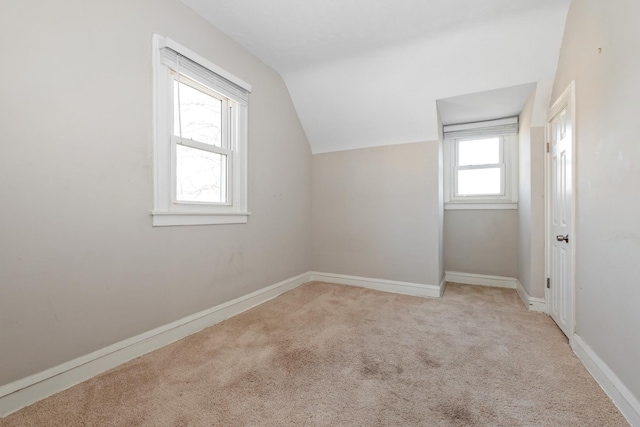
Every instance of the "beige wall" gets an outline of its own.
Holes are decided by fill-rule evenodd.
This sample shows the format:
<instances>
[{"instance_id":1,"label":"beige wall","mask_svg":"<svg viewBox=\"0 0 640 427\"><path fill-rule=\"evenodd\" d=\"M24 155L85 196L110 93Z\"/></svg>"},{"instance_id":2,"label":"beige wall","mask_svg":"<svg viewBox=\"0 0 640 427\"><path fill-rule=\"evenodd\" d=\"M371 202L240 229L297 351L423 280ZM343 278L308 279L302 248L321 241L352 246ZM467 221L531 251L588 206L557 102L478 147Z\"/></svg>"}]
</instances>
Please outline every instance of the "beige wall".
<instances>
[{"instance_id":1,"label":"beige wall","mask_svg":"<svg viewBox=\"0 0 640 427\"><path fill-rule=\"evenodd\" d=\"M441 276L439 240L439 142L435 141L337 152L313 155L313 267L317 271L436 285L440 284Z\"/></svg>"},{"instance_id":2,"label":"beige wall","mask_svg":"<svg viewBox=\"0 0 640 427\"><path fill-rule=\"evenodd\" d=\"M311 164L310 149L283 81L276 73L176 0L94 1L68 0L58 1L1 2L0 31L4 58L0 83L0 128L4 137L0 159L0 237L0 381L2 385L309 270L311 266L310 248ZM152 228L150 213L153 199L151 38L153 31L172 38L252 84L249 121L249 207L252 214L247 225Z\"/></svg>"},{"instance_id":3,"label":"beige wall","mask_svg":"<svg viewBox=\"0 0 640 427\"><path fill-rule=\"evenodd\" d=\"M441 218L443 266L445 271L508 277L516 277L518 272L518 235L518 215L517 210L502 210L498 209L480 210L445 210L442 203L441 208ZM441 140L445 139L441 134ZM441 171L443 166L441 162Z\"/></svg>"},{"instance_id":4,"label":"beige wall","mask_svg":"<svg viewBox=\"0 0 640 427\"><path fill-rule=\"evenodd\" d=\"M517 277L518 223L518 210L446 210L444 214L444 264L445 270L465 273L511 277Z\"/></svg>"},{"instance_id":5,"label":"beige wall","mask_svg":"<svg viewBox=\"0 0 640 427\"><path fill-rule=\"evenodd\" d=\"M536 93L534 92L525 105L519 119L520 126L519 141L519 192L518 215L518 278L529 295L533 297L544 298L545 281L544 256L544 127L531 127L531 120Z\"/></svg>"},{"instance_id":6,"label":"beige wall","mask_svg":"<svg viewBox=\"0 0 640 427\"><path fill-rule=\"evenodd\" d=\"M577 174L576 251L576 331L622 381L636 397L640 399L640 309L640 199L637 192L640 187L640 154L638 114L640 110L640 57L637 50L640 43L640 2L633 0L575 0L570 7L552 99L557 98L572 80L576 80L576 124L577 149L574 157Z\"/></svg>"}]
</instances>

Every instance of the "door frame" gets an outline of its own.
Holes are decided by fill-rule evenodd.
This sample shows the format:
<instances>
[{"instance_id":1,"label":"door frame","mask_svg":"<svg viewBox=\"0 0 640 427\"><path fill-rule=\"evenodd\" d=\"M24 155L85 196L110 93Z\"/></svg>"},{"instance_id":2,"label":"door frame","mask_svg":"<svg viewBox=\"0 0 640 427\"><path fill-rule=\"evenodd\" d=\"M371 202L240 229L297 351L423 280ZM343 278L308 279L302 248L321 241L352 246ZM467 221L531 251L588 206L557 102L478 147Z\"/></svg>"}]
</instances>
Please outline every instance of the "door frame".
<instances>
[{"instance_id":1,"label":"door frame","mask_svg":"<svg viewBox=\"0 0 640 427\"><path fill-rule=\"evenodd\" d=\"M571 212L570 244L572 249L571 270L571 279L568 285L572 288L571 292L572 330L568 340L572 347L576 329L576 289L576 241L578 237L576 232L577 184L577 121L575 87L575 80L572 80L569 85L552 105L549 109L545 123L545 212L545 236L544 240L545 254L545 276L547 280L551 277L551 267L552 263L550 246L551 218L551 169L550 165L551 155L547 148L551 141L551 120L564 106L569 105L571 109L572 128L571 137L571 187L572 191ZM547 313L551 315L550 292L545 283L545 299L547 303Z\"/></svg>"}]
</instances>

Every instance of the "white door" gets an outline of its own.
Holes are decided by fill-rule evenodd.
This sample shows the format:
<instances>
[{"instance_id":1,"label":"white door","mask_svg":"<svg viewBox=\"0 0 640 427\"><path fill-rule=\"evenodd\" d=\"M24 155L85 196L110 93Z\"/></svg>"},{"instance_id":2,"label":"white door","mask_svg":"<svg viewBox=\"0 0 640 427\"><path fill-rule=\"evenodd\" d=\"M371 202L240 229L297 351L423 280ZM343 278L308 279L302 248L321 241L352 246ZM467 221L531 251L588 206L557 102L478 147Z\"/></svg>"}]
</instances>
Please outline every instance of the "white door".
<instances>
[{"instance_id":1,"label":"white door","mask_svg":"<svg viewBox=\"0 0 640 427\"><path fill-rule=\"evenodd\" d=\"M550 111L548 126L548 180L548 246L548 294L549 314L568 338L572 339L574 331L574 306L573 255L574 251L573 220L573 160L572 156L573 146L573 83L554 105Z\"/></svg>"}]
</instances>

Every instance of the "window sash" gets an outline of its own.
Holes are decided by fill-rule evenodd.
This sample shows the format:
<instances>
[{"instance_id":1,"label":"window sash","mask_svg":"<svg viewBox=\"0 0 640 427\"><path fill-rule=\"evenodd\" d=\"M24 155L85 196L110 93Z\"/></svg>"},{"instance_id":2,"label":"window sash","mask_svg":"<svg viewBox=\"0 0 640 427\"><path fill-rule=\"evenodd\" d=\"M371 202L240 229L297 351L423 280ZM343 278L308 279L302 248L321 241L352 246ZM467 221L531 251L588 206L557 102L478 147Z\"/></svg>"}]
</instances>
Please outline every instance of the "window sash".
<instances>
[{"instance_id":1,"label":"window sash","mask_svg":"<svg viewBox=\"0 0 640 427\"><path fill-rule=\"evenodd\" d=\"M479 140L497 138L494 134L493 136L482 136L471 138L460 138L454 140L454 159L456 168L465 168L467 167L476 168L484 165L469 165L461 166L459 165L460 157L460 150L459 146L460 142L474 141ZM499 144L498 148L499 152L499 159L498 163L490 164L486 165L499 165L505 163L504 158L504 137L498 136Z\"/></svg>"},{"instance_id":2,"label":"window sash","mask_svg":"<svg viewBox=\"0 0 640 427\"><path fill-rule=\"evenodd\" d=\"M226 196L226 202L211 202L187 200L179 200L177 196L177 187L178 183L177 176L177 161L172 167L172 175L176 177L172 182L171 188L172 196L172 205L177 206L214 206L227 207L233 205L233 189L232 184L233 174L230 174L228 171L233 168L233 158L230 154L226 159L226 167L227 173L223 176L224 193ZM175 153L177 150L174 144L172 151Z\"/></svg>"},{"instance_id":3,"label":"window sash","mask_svg":"<svg viewBox=\"0 0 640 427\"><path fill-rule=\"evenodd\" d=\"M495 164L491 165L483 165L479 167L470 167L468 166L455 168L453 177L454 189L453 200L465 200L486 198L490 199L493 198L506 196L506 169L505 164ZM471 170L494 169L498 168L500 169L500 193L491 193L467 195L461 195L459 192L458 179L458 172L462 170Z\"/></svg>"},{"instance_id":4,"label":"window sash","mask_svg":"<svg viewBox=\"0 0 640 427\"><path fill-rule=\"evenodd\" d=\"M233 125L232 112L234 101L197 82L182 74L178 75L176 72L172 71L172 86L175 82L184 84L207 95L217 99L222 102L221 109L222 118L221 121L221 141L222 147L231 150L235 149L233 142L232 125ZM172 135L182 139L184 141L198 141L188 138L181 137L180 131L176 132L174 128L174 120L170 120ZM176 113L173 108L175 104L175 99L173 99L173 90L171 90L171 115L173 119ZM216 147L213 145L200 142L202 144Z\"/></svg>"},{"instance_id":5,"label":"window sash","mask_svg":"<svg viewBox=\"0 0 640 427\"><path fill-rule=\"evenodd\" d=\"M174 205L180 205L185 206L189 205L212 206L233 206L233 201L234 154L232 151L191 140L182 140L181 142L179 137L171 136L171 203ZM225 186L226 202L209 202L187 201L177 199L177 145L181 145L192 148L222 155L227 157L226 169Z\"/></svg>"},{"instance_id":6,"label":"window sash","mask_svg":"<svg viewBox=\"0 0 640 427\"><path fill-rule=\"evenodd\" d=\"M454 149L453 158L455 162L453 169L453 200L464 200L478 198L487 198L504 197L506 194L506 166L504 160L504 137L499 137L499 144L498 148L499 152L499 162L495 163L474 165L459 166L460 152L459 143L461 142L485 139L489 137L479 136L481 137L455 139L453 145ZM486 194L461 195L459 191L458 181L459 177L459 171L466 170L494 169L499 167L500 171L500 193Z\"/></svg>"}]
</instances>

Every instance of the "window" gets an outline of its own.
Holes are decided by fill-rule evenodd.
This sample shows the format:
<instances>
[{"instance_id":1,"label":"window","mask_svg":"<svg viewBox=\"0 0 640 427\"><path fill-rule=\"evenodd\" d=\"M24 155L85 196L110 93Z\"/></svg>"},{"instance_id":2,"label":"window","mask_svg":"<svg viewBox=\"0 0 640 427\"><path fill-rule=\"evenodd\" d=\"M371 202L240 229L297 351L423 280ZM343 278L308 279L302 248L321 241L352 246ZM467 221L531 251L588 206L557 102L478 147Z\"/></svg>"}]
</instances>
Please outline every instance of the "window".
<instances>
[{"instance_id":1,"label":"window","mask_svg":"<svg viewBox=\"0 0 640 427\"><path fill-rule=\"evenodd\" d=\"M517 117L487 122L444 126L445 142L445 209L517 209L517 125Z\"/></svg>"},{"instance_id":2,"label":"window","mask_svg":"<svg viewBox=\"0 0 640 427\"><path fill-rule=\"evenodd\" d=\"M246 223L249 214L247 210L247 120L250 85L170 39L155 35L153 40L155 101L155 195L153 217L153 226Z\"/></svg>"}]
</instances>

